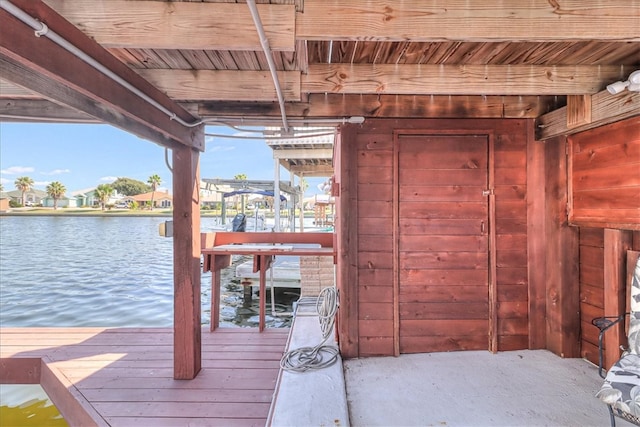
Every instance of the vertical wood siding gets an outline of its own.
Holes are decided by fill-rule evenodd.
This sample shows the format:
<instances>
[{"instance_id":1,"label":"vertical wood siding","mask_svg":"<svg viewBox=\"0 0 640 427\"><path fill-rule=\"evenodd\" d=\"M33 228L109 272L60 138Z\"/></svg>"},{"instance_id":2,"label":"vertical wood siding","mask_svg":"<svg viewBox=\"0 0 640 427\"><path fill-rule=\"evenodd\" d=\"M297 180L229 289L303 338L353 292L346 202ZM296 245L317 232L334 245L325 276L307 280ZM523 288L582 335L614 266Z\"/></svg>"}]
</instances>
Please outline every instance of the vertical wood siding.
<instances>
[{"instance_id":1,"label":"vertical wood siding","mask_svg":"<svg viewBox=\"0 0 640 427\"><path fill-rule=\"evenodd\" d=\"M593 318L604 316L604 229L582 227L580 231L579 249L580 253L580 301L581 323L581 356L594 363L598 364L598 329L591 322Z\"/></svg>"}]
</instances>

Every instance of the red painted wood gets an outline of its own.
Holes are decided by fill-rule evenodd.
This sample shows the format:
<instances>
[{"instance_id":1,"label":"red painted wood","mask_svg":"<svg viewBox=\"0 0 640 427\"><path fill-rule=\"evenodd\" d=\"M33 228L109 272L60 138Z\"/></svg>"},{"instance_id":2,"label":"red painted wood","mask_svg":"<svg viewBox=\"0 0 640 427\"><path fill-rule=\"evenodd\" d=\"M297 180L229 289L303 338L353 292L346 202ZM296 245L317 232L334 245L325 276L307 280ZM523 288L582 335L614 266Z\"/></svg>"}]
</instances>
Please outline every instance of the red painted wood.
<instances>
[{"instance_id":1,"label":"red painted wood","mask_svg":"<svg viewBox=\"0 0 640 427\"><path fill-rule=\"evenodd\" d=\"M631 247L632 239L631 232L611 229L604 229L604 313L608 316L617 316L627 312L626 271L627 252ZM626 343L626 332L623 325L617 324L611 328L605 336L606 346L604 356L604 363L606 370L620 358L620 346Z\"/></svg>"},{"instance_id":2,"label":"red painted wood","mask_svg":"<svg viewBox=\"0 0 640 427\"><path fill-rule=\"evenodd\" d=\"M458 335L450 337L412 336L403 338L401 349L401 353L414 353L433 352L454 351L487 350L487 342L486 338L478 335L472 335L466 336Z\"/></svg>"},{"instance_id":3,"label":"red painted wood","mask_svg":"<svg viewBox=\"0 0 640 427\"><path fill-rule=\"evenodd\" d=\"M278 373L278 367L288 336L288 329L267 329L264 333L238 328L219 329L213 333L203 333L202 371L194 380L174 380L173 375L172 330L162 329L46 328L2 328L0 332L0 358L45 355L68 383L64 388L83 397L101 420L103 425L128 425L135 420L135 425L212 425L265 425Z\"/></svg>"},{"instance_id":4,"label":"red painted wood","mask_svg":"<svg viewBox=\"0 0 640 427\"><path fill-rule=\"evenodd\" d=\"M122 85L98 72L90 65L46 37L35 38L31 28L3 10L0 14L3 24L0 28L0 35L4 77L11 81L59 103L76 109L141 137L171 148L182 145L204 150L204 126L188 128L173 120L169 120L167 114L152 106L144 99ZM14 0L14 4L31 16L47 24L48 28L100 63L146 95L187 122L195 122L195 118L184 109L93 40L42 1Z\"/></svg>"},{"instance_id":5,"label":"red painted wood","mask_svg":"<svg viewBox=\"0 0 640 427\"><path fill-rule=\"evenodd\" d=\"M337 209L336 231L337 237L337 260L336 277L340 298L340 304L337 316L337 325L339 345L343 358L357 357L361 354L359 330L358 296L359 270L356 266L358 262L358 246L359 208L357 201L358 189L360 180L377 176L373 167L371 173L361 177L361 168L353 167L357 162L358 127L346 125L341 127L341 132L335 143L334 155L335 182L339 189L339 194L336 201Z\"/></svg>"},{"instance_id":6,"label":"red painted wood","mask_svg":"<svg viewBox=\"0 0 640 427\"><path fill-rule=\"evenodd\" d=\"M361 357L391 355L394 353L394 338L391 336L377 336L373 337L365 336L361 336L359 340L359 351Z\"/></svg>"},{"instance_id":7,"label":"red painted wood","mask_svg":"<svg viewBox=\"0 0 640 427\"><path fill-rule=\"evenodd\" d=\"M456 298L455 291L446 296L439 292L431 291L431 287L469 286L475 283L478 264L487 265L489 257L475 254L475 246L468 254L451 256L447 250L435 251L433 257L411 255L412 250L401 256L395 251L404 242L418 250L436 248L442 236L460 237L478 232L487 217L486 199L475 195L465 187L476 186L486 178L487 171L472 168L485 163L473 158L463 161L455 156L448 156L440 149L432 151L430 158L420 159L414 154L420 152L420 147L408 157L406 164L413 167L402 167L397 159L394 163L394 137L412 134L411 138L438 138L444 135L459 143L466 130L475 135L495 134L494 173L496 219L492 226L496 236L496 259L495 280L497 302L509 302L505 313L518 319L527 318L528 283L528 231L527 226L529 146L533 146L533 122L524 120L423 120L368 120L366 124L356 126L346 125L339 168L344 177L341 189L349 192L349 199L339 207L349 219L338 236L351 251L341 264L345 278L351 273L353 287L347 289L350 297L367 288L383 287L396 283L408 283L414 288L409 293L398 287L393 296L399 304L407 302L420 303L420 292L433 292L441 298ZM395 342L359 334L359 355L395 354ZM526 331L523 335L506 335L498 340L498 347L503 343L511 348L527 341ZM374 306L357 304L357 309L367 308L366 313L358 315L359 324L349 326L352 333L360 327L364 317L382 316L368 309ZM434 164L458 165L458 170L445 169L429 170L423 166ZM376 304L371 298L378 294L364 291L361 304ZM474 268L466 271L456 270L456 262L464 261ZM426 235L437 239L404 238L408 235ZM390 181L394 183L392 204L388 199ZM544 311L535 313L534 318L544 321L545 315ZM505 330L510 334L521 331L510 327ZM421 267L422 262L435 264L425 268ZM380 303L388 300L386 290ZM356 309L350 300L351 311ZM456 217L461 212L464 218Z\"/></svg>"},{"instance_id":8,"label":"red painted wood","mask_svg":"<svg viewBox=\"0 0 640 427\"><path fill-rule=\"evenodd\" d=\"M546 325L546 348L563 357L580 357L579 333L580 329L579 279L578 264L579 243L578 228L568 226L567 211L569 195L568 185L569 181L566 158L566 146L562 137L553 143L545 145L544 167L545 171L545 184L544 193L545 201L544 216L545 220L543 242L545 261L545 275L546 319L537 321Z\"/></svg>"},{"instance_id":9,"label":"red painted wood","mask_svg":"<svg viewBox=\"0 0 640 427\"><path fill-rule=\"evenodd\" d=\"M489 331L488 268L489 263L487 234L489 225L487 197L482 192L488 188L489 182L488 168L489 162L487 136L439 135L400 135L398 142L398 191L399 231L398 244L399 254L398 272L400 279L399 291L400 347L404 352L435 351L424 347L412 348L404 338L419 335L448 335L451 347L443 347L438 343L438 351L460 349L461 336L482 335L483 348L487 348L487 339ZM461 302L444 302L438 294L427 292L421 295L416 292L415 280L403 281L407 270L421 270L420 276L432 281L448 277L450 272L474 270L483 274L466 275L478 279L472 284L485 289L477 300L470 302L463 293L469 287L460 287L460 283L449 279L450 298ZM473 332L457 330L455 325L464 324L470 319L479 320L483 326ZM448 221L449 226L458 224L454 234L449 234L445 231L429 225L432 220ZM447 176L447 182L421 180L428 175L435 177L440 176L443 171ZM406 288L413 288L410 301L404 298ZM472 171L476 179L472 184L468 179L467 171ZM423 290L426 282L417 282ZM409 225L404 227L404 219L409 219ZM433 323L436 319L447 323ZM428 323L429 331L423 328Z\"/></svg>"},{"instance_id":10,"label":"red painted wood","mask_svg":"<svg viewBox=\"0 0 640 427\"><path fill-rule=\"evenodd\" d=\"M173 239L174 289L174 334L173 338L174 366L174 378L179 379L191 379L197 375L201 367L201 315L200 226L200 193L199 152L185 146L178 146L173 149L173 168L174 172L173 187L173 223L174 235Z\"/></svg>"},{"instance_id":11,"label":"red painted wood","mask_svg":"<svg viewBox=\"0 0 640 427\"><path fill-rule=\"evenodd\" d=\"M640 229L640 157L640 118L635 117L574 135L569 138L571 145L570 167L571 179L571 208L570 221L578 225L592 226L597 224L601 227L621 229Z\"/></svg>"}]
</instances>

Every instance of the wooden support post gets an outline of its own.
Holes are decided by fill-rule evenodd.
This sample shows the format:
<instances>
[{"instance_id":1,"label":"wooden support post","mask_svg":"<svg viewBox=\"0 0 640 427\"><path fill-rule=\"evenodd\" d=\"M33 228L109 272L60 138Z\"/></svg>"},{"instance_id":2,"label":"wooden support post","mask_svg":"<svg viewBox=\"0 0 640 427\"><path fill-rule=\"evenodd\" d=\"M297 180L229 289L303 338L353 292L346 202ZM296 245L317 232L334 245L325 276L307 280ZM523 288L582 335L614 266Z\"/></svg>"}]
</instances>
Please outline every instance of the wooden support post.
<instances>
[{"instance_id":1,"label":"wooden support post","mask_svg":"<svg viewBox=\"0 0 640 427\"><path fill-rule=\"evenodd\" d=\"M626 251L631 248L632 240L632 234L628 231L609 229L605 229L604 234L604 313L608 316L620 315L626 311ZM620 323L611 328L605 335L604 345L605 349L604 358L604 365L607 369L621 357L620 345L626 344L624 323Z\"/></svg>"},{"instance_id":2,"label":"wooden support post","mask_svg":"<svg viewBox=\"0 0 640 427\"><path fill-rule=\"evenodd\" d=\"M548 349L560 356L569 358L580 357L580 311L578 255L579 245L577 228L568 226L567 207L568 196L567 185L566 139L561 137L545 144L545 227L544 225L546 251L545 255L546 291L546 344Z\"/></svg>"},{"instance_id":3,"label":"wooden support post","mask_svg":"<svg viewBox=\"0 0 640 427\"><path fill-rule=\"evenodd\" d=\"M201 311L200 233L199 186L199 152L186 146L176 146L173 150L173 188L174 198L173 202L174 238L174 379L194 379L201 368Z\"/></svg>"},{"instance_id":4,"label":"wooden support post","mask_svg":"<svg viewBox=\"0 0 640 427\"><path fill-rule=\"evenodd\" d=\"M528 270L528 322L529 349L546 349L546 330L545 326L546 312L546 273L545 248L545 144L534 140L533 131L533 123L529 122L527 126L527 215ZM550 144L557 143L551 140Z\"/></svg>"},{"instance_id":5,"label":"wooden support post","mask_svg":"<svg viewBox=\"0 0 640 427\"><path fill-rule=\"evenodd\" d=\"M259 332L263 332L266 326L266 299L267 295L266 288L266 274L271 265L274 256L268 255L260 255L256 254L254 257L254 274L257 270L259 273L259 279L260 283L259 288Z\"/></svg>"},{"instance_id":6,"label":"wooden support post","mask_svg":"<svg viewBox=\"0 0 640 427\"><path fill-rule=\"evenodd\" d=\"M336 173L334 182L339 194L336 200L338 207L336 225L337 287L340 293L340 303L337 320L340 352L344 358L359 357L358 271L357 265L358 219L357 188L357 159L356 140L358 125L344 125L336 139L336 146L334 162Z\"/></svg>"}]
</instances>

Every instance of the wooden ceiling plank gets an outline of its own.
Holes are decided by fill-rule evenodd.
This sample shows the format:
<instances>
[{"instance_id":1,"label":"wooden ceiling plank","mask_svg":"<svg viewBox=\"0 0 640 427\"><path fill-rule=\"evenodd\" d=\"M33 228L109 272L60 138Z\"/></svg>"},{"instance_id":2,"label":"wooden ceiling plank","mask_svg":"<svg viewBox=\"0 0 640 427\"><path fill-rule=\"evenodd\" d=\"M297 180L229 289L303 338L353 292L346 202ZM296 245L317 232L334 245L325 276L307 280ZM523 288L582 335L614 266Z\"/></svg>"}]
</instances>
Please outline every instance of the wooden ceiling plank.
<instances>
[{"instance_id":1,"label":"wooden ceiling plank","mask_svg":"<svg viewBox=\"0 0 640 427\"><path fill-rule=\"evenodd\" d=\"M427 2L420 0L397 2L382 0L305 0L304 13L298 15L296 22L296 38L314 40L440 41L450 40L471 41L550 41L585 40L640 41L640 0L565 0L561 2L542 0L511 0L472 2L465 0L443 0Z\"/></svg>"},{"instance_id":2,"label":"wooden ceiling plank","mask_svg":"<svg viewBox=\"0 0 640 427\"><path fill-rule=\"evenodd\" d=\"M189 65L189 68L196 69L213 69L213 64L210 58L205 51L201 50L184 50L180 52Z\"/></svg>"},{"instance_id":3,"label":"wooden ceiling plank","mask_svg":"<svg viewBox=\"0 0 640 427\"><path fill-rule=\"evenodd\" d=\"M625 91L619 94L613 95L606 90L591 96L591 121L577 126L572 126L571 121L567 119L570 114L566 106L539 117L536 121L536 140L546 140L557 136L573 134L598 127L634 116L640 116L640 93Z\"/></svg>"},{"instance_id":4,"label":"wooden ceiling plank","mask_svg":"<svg viewBox=\"0 0 640 427\"><path fill-rule=\"evenodd\" d=\"M262 49L259 38L247 4L223 3L205 3L121 0L43 0L50 6L89 36L105 47L164 49L236 50L258 51ZM295 5L263 5L257 6L270 46L274 50L294 51L295 45Z\"/></svg>"},{"instance_id":5,"label":"wooden ceiling plank","mask_svg":"<svg viewBox=\"0 0 640 427\"><path fill-rule=\"evenodd\" d=\"M145 64L144 64L136 54L129 49L107 49L109 52L122 62L128 66L132 68L146 68Z\"/></svg>"},{"instance_id":6,"label":"wooden ceiling plank","mask_svg":"<svg viewBox=\"0 0 640 427\"><path fill-rule=\"evenodd\" d=\"M609 83L624 78L630 71L630 67L610 66L567 66L499 65L486 66L482 65L425 65L405 64L401 65L385 64L314 64L309 67L308 75L302 76L302 93L330 93L357 94L377 93L381 94L452 95L559 95L596 93Z\"/></svg>"},{"instance_id":7,"label":"wooden ceiling plank","mask_svg":"<svg viewBox=\"0 0 640 427\"><path fill-rule=\"evenodd\" d=\"M140 75L159 88L173 99L186 101L199 100L227 100L250 101L273 101L277 98L270 71L240 71L218 70L146 70L137 70ZM278 72L278 76L283 92L286 101L300 101L300 72Z\"/></svg>"},{"instance_id":8,"label":"wooden ceiling plank","mask_svg":"<svg viewBox=\"0 0 640 427\"><path fill-rule=\"evenodd\" d=\"M333 148L324 148L302 149L273 149L273 158L276 159L332 159L333 153Z\"/></svg>"},{"instance_id":9,"label":"wooden ceiling plank","mask_svg":"<svg viewBox=\"0 0 640 427\"><path fill-rule=\"evenodd\" d=\"M71 107L161 145L172 147L181 144L204 150L203 126L188 128L171 119L168 115L120 84L98 71L87 63L56 44L47 37L35 37L33 30L4 10L0 10L0 68L3 78L40 94L49 99ZM50 29L82 51L164 108L187 122L194 122L195 118L151 85L40 1L26 0L12 0L13 4L31 16L47 24Z\"/></svg>"},{"instance_id":10,"label":"wooden ceiling plank","mask_svg":"<svg viewBox=\"0 0 640 427\"><path fill-rule=\"evenodd\" d=\"M535 118L557 107L558 97L520 96L516 97L502 96L424 96L402 95L352 95L330 94L311 94L307 102L293 103L286 103L286 113L289 118L319 118L361 116L369 118L461 118ZM269 103L247 102L206 102L198 105L198 115L204 118L215 118L232 116L241 117L263 117L278 118L280 114L279 105L274 102Z\"/></svg>"}]
</instances>

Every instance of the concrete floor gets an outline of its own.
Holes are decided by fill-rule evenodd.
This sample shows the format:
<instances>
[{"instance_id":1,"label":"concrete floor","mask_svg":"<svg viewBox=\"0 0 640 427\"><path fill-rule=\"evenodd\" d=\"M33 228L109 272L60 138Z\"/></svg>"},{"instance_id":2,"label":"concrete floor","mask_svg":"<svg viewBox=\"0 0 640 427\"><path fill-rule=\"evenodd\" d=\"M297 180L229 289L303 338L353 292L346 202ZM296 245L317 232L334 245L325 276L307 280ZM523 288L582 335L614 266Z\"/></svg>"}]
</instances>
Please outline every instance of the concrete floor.
<instances>
[{"instance_id":1,"label":"concrete floor","mask_svg":"<svg viewBox=\"0 0 640 427\"><path fill-rule=\"evenodd\" d=\"M343 361L350 421L352 426L588 426L609 426L609 415L606 406L594 397L602 382L595 366L581 359L563 359L545 350L530 351L526 350L492 354L486 351L415 354L392 357L357 359ZM631 425L617 418L617 427Z\"/></svg>"}]
</instances>

